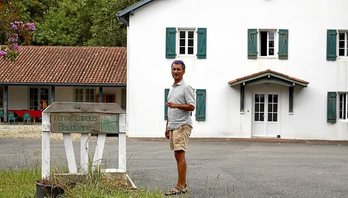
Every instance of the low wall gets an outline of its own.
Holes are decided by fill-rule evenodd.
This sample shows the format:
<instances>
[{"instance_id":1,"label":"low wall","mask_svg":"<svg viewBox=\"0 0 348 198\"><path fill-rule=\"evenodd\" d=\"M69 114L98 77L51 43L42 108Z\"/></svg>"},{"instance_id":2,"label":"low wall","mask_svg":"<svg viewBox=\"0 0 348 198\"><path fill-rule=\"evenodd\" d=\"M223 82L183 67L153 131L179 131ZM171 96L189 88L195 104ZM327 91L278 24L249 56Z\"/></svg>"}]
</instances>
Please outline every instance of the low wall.
<instances>
[{"instance_id":1,"label":"low wall","mask_svg":"<svg viewBox=\"0 0 348 198\"><path fill-rule=\"evenodd\" d=\"M41 124L27 124L29 125L21 124L6 124L2 123L1 125L0 123L0 138L27 138L40 139L41 137L42 128ZM51 138L58 139L62 139L62 134L56 133L55 134L51 134Z\"/></svg>"}]
</instances>

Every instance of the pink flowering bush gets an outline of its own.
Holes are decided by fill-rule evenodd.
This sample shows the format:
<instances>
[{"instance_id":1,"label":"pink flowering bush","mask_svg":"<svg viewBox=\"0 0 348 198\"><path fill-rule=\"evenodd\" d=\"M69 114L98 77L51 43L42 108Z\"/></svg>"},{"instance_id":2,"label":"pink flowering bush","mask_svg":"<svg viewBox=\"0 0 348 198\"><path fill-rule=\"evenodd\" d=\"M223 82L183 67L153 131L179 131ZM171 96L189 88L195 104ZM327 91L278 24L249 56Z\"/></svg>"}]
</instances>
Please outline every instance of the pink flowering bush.
<instances>
[{"instance_id":1,"label":"pink flowering bush","mask_svg":"<svg viewBox=\"0 0 348 198\"><path fill-rule=\"evenodd\" d=\"M24 23L21 21L14 21L9 24L10 26L10 31L6 33L7 42L6 45L0 46L0 58L2 57L8 60L14 61L17 57L19 55L19 51L20 49L19 45L25 43L29 43L32 34L36 29L35 23Z\"/></svg>"}]
</instances>

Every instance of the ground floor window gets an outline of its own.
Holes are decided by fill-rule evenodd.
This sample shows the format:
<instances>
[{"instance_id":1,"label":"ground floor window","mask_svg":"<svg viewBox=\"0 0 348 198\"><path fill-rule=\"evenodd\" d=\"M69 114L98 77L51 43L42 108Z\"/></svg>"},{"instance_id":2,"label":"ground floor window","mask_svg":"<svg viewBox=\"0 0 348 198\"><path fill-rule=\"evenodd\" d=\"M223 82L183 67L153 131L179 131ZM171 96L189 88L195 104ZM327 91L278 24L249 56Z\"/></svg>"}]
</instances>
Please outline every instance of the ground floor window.
<instances>
[{"instance_id":1,"label":"ground floor window","mask_svg":"<svg viewBox=\"0 0 348 198\"><path fill-rule=\"evenodd\" d=\"M29 109L36 110L41 110L45 109L48 105L49 93L49 89L47 88L42 88L32 87L30 88L29 89Z\"/></svg>"},{"instance_id":2,"label":"ground floor window","mask_svg":"<svg viewBox=\"0 0 348 198\"><path fill-rule=\"evenodd\" d=\"M95 102L95 89L93 88L75 88L74 91L74 102Z\"/></svg>"},{"instance_id":3,"label":"ground floor window","mask_svg":"<svg viewBox=\"0 0 348 198\"><path fill-rule=\"evenodd\" d=\"M347 120L348 118L348 110L347 106L348 100L347 102L348 97L348 93L340 93L339 96L339 119Z\"/></svg>"}]
</instances>

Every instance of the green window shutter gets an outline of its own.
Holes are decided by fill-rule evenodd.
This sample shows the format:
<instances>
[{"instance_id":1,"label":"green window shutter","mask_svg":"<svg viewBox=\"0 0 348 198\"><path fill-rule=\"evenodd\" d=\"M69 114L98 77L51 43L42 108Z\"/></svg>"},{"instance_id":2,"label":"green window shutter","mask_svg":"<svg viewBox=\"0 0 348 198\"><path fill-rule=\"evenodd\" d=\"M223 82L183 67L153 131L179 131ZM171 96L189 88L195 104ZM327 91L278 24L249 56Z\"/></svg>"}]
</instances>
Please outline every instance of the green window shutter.
<instances>
[{"instance_id":1,"label":"green window shutter","mask_svg":"<svg viewBox=\"0 0 348 198\"><path fill-rule=\"evenodd\" d=\"M167 101L168 103L168 98L169 90L170 89L166 88L164 94L164 119L167 120L168 120L168 107L166 105Z\"/></svg>"},{"instance_id":2,"label":"green window shutter","mask_svg":"<svg viewBox=\"0 0 348 198\"><path fill-rule=\"evenodd\" d=\"M197 31L197 58L200 59L206 59L207 41L207 29L205 28L198 28Z\"/></svg>"},{"instance_id":3,"label":"green window shutter","mask_svg":"<svg viewBox=\"0 0 348 198\"><path fill-rule=\"evenodd\" d=\"M167 27L169 28L166 28L166 58L170 59L174 59L176 56L176 28L171 27Z\"/></svg>"},{"instance_id":4,"label":"green window shutter","mask_svg":"<svg viewBox=\"0 0 348 198\"><path fill-rule=\"evenodd\" d=\"M336 40L337 34L336 30L327 30L327 60L330 61L335 61L336 59L336 48L337 42Z\"/></svg>"},{"instance_id":5,"label":"green window shutter","mask_svg":"<svg viewBox=\"0 0 348 198\"><path fill-rule=\"evenodd\" d=\"M205 121L206 113L206 90L204 89L197 89L196 92L196 120L199 121Z\"/></svg>"},{"instance_id":6,"label":"green window shutter","mask_svg":"<svg viewBox=\"0 0 348 198\"><path fill-rule=\"evenodd\" d=\"M337 93L335 92L328 92L327 107L327 122L331 123L335 123L336 121L336 101Z\"/></svg>"},{"instance_id":7,"label":"green window shutter","mask_svg":"<svg viewBox=\"0 0 348 198\"><path fill-rule=\"evenodd\" d=\"M257 59L257 29L248 29L248 59Z\"/></svg>"},{"instance_id":8,"label":"green window shutter","mask_svg":"<svg viewBox=\"0 0 348 198\"><path fill-rule=\"evenodd\" d=\"M279 45L278 58L282 60L287 60L288 58L288 36L289 34L287 29L279 29L278 33L279 35Z\"/></svg>"}]
</instances>

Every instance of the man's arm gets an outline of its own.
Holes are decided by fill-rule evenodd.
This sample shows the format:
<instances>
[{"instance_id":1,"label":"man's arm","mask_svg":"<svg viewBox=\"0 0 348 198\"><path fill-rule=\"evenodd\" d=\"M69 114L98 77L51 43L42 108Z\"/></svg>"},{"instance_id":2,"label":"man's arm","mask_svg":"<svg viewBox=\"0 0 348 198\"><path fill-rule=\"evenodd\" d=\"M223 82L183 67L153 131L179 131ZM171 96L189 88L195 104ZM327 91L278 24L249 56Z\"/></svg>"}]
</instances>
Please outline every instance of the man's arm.
<instances>
[{"instance_id":1,"label":"man's arm","mask_svg":"<svg viewBox=\"0 0 348 198\"><path fill-rule=\"evenodd\" d=\"M171 102L167 102L166 105L170 108L175 108L185 111L192 111L196 108L191 104L179 104Z\"/></svg>"},{"instance_id":2,"label":"man's arm","mask_svg":"<svg viewBox=\"0 0 348 198\"><path fill-rule=\"evenodd\" d=\"M168 121L167 121L165 129L165 137L168 139L170 139L170 132L167 128L168 124Z\"/></svg>"}]
</instances>

